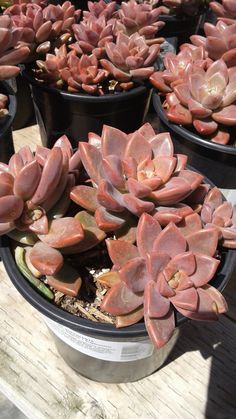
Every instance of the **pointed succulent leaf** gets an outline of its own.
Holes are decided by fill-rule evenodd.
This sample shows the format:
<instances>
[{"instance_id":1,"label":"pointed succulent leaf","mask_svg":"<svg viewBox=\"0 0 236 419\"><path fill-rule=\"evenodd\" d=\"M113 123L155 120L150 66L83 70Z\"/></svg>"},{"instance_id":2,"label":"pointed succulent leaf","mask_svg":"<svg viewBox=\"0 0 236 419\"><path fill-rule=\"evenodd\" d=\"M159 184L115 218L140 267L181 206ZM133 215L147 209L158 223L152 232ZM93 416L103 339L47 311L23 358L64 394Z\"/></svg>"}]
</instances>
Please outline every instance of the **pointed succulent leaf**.
<instances>
[{"instance_id":1,"label":"pointed succulent leaf","mask_svg":"<svg viewBox=\"0 0 236 419\"><path fill-rule=\"evenodd\" d=\"M79 149L82 163L86 170L91 180L97 184L99 183L100 177L100 173L102 162L102 157L100 152L97 148L90 144L83 142L79 142Z\"/></svg>"},{"instance_id":2,"label":"pointed succulent leaf","mask_svg":"<svg viewBox=\"0 0 236 419\"><path fill-rule=\"evenodd\" d=\"M161 272L158 274L157 281L157 286L159 291L161 295L167 298L173 297L175 294L175 293L174 289L170 287L165 276L163 272Z\"/></svg>"},{"instance_id":3,"label":"pointed succulent leaf","mask_svg":"<svg viewBox=\"0 0 236 419\"><path fill-rule=\"evenodd\" d=\"M212 117L216 122L227 126L231 126L235 125L236 115L236 105L229 105L218 111L213 112Z\"/></svg>"},{"instance_id":4,"label":"pointed succulent leaf","mask_svg":"<svg viewBox=\"0 0 236 419\"><path fill-rule=\"evenodd\" d=\"M146 254L146 262L147 270L149 274L153 281L157 281L157 277L159 274L164 268L168 263L170 261L170 257L166 254L162 254L157 252L152 251Z\"/></svg>"},{"instance_id":5,"label":"pointed succulent leaf","mask_svg":"<svg viewBox=\"0 0 236 419\"><path fill-rule=\"evenodd\" d=\"M205 230L203 229L194 233L188 235L186 238L189 250L194 252L195 253L200 253L211 256L214 256L217 248L218 242L218 234L217 229L213 228Z\"/></svg>"},{"instance_id":6,"label":"pointed succulent leaf","mask_svg":"<svg viewBox=\"0 0 236 419\"><path fill-rule=\"evenodd\" d=\"M97 191L97 199L100 205L104 207L108 210L118 212L122 212L124 209L124 198L122 194L115 188L114 189L113 185L105 180L102 180L99 184Z\"/></svg>"},{"instance_id":7,"label":"pointed succulent leaf","mask_svg":"<svg viewBox=\"0 0 236 419\"><path fill-rule=\"evenodd\" d=\"M49 276L47 276L47 283L58 291L66 295L73 296L71 297L76 297L78 294L82 284L82 280L78 272L71 266L67 264L64 264L62 268L54 274Z\"/></svg>"},{"instance_id":8,"label":"pointed succulent leaf","mask_svg":"<svg viewBox=\"0 0 236 419\"><path fill-rule=\"evenodd\" d=\"M123 267L119 270L119 274L120 278L127 286L131 291L135 293L139 293L143 292L145 287L148 282L149 278L148 273L146 267L146 263L144 258L140 257L137 257L127 261Z\"/></svg>"},{"instance_id":9,"label":"pointed succulent leaf","mask_svg":"<svg viewBox=\"0 0 236 419\"><path fill-rule=\"evenodd\" d=\"M181 232L185 237L202 229L202 224L200 216L196 213L192 213L194 214L187 215L183 220L178 223L178 227Z\"/></svg>"},{"instance_id":10,"label":"pointed succulent leaf","mask_svg":"<svg viewBox=\"0 0 236 419\"><path fill-rule=\"evenodd\" d=\"M120 282L120 278L118 272L116 271L110 271L98 276L96 280L98 282L103 285L110 288L117 283Z\"/></svg>"},{"instance_id":11,"label":"pointed succulent leaf","mask_svg":"<svg viewBox=\"0 0 236 419\"><path fill-rule=\"evenodd\" d=\"M10 171L10 172L14 177L20 172L24 165L23 160L19 153L16 153L11 156L11 157L8 164Z\"/></svg>"},{"instance_id":12,"label":"pointed succulent leaf","mask_svg":"<svg viewBox=\"0 0 236 419\"><path fill-rule=\"evenodd\" d=\"M48 223L48 219L46 215L43 215L38 219L34 221L33 222L33 223L29 225L28 229L36 234L47 234L49 229Z\"/></svg>"},{"instance_id":13,"label":"pointed succulent leaf","mask_svg":"<svg viewBox=\"0 0 236 419\"><path fill-rule=\"evenodd\" d=\"M176 166L176 159L175 157L163 156L157 156L153 161L155 169L155 174L162 179L162 182L165 183L169 180Z\"/></svg>"},{"instance_id":14,"label":"pointed succulent leaf","mask_svg":"<svg viewBox=\"0 0 236 419\"><path fill-rule=\"evenodd\" d=\"M88 211L95 212L96 210L99 206L96 195L97 195L97 189L86 185L78 185L73 187L70 193L70 197L75 203L88 210Z\"/></svg>"},{"instance_id":15,"label":"pointed succulent leaf","mask_svg":"<svg viewBox=\"0 0 236 419\"><path fill-rule=\"evenodd\" d=\"M125 183L123 173L122 163L120 159L120 158L115 155L109 155L102 159L103 169L106 177L108 181L112 183L113 186L119 189L123 189L125 185Z\"/></svg>"},{"instance_id":16,"label":"pointed succulent leaf","mask_svg":"<svg viewBox=\"0 0 236 419\"><path fill-rule=\"evenodd\" d=\"M192 191L190 183L186 180L187 179L177 177L173 177L161 188L151 193L150 196L156 202L161 205L170 205L175 204L186 198L191 192Z\"/></svg>"},{"instance_id":17,"label":"pointed succulent leaf","mask_svg":"<svg viewBox=\"0 0 236 419\"><path fill-rule=\"evenodd\" d=\"M164 228L165 229L161 231L156 239L153 244L153 250L158 252L167 254L172 257L173 257L181 253L185 252L186 248L186 241L184 237L173 223L170 223L169 225Z\"/></svg>"},{"instance_id":18,"label":"pointed succulent leaf","mask_svg":"<svg viewBox=\"0 0 236 419\"><path fill-rule=\"evenodd\" d=\"M70 142L67 136L65 135L63 135L55 142L53 147L58 147L62 149L67 153L69 159L72 155L73 154L73 150Z\"/></svg>"},{"instance_id":19,"label":"pointed succulent leaf","mask_svg":"<svg viewBox=\"0 0 236 419\"><path fill-rule=\"evenodd\" d=\"M97 224L100 229L107 232L112 231L116 231L116 230L121 228L126 222L126 213L111 213L113 212L107 210L103 207L101 206L95 210L95 219Z\"/></svg>"},{"instance_id":20,"label":"pointed succulent leaf","mask_svg":"<svg viewBox=\"0 0 236 419\"><path fill-rule=\"evenodd\" d=\"M180 178L182 178L186 180L190 185L192 190L195 190L201 183L204 178L204 176L194 171L188 170L184 169L186 170L183 170L179 171L178 176Z\"/></svg>"},{"instance_id":21,"label":"pointed succulent leaf","mask_svg":"<svg viewBox=\"0 0 236 419\"><path fill-rule=\"evenodd\" d=\"M193 287L185 289L184 289L180 291L176 290L176 295L170 298L171 303L175 306L178 311L179 307L186 310L195 312L197 310L198 302L198 295L197 290Z\"/></svg>"},{"instance_id":22,"label":"pointed succulent leaf","mask_svg":"<svg viewBox=\"0 0 236 419\"><path fill-rule=\"evenodd\" d=\"M128 261L139 256L138 248L134 245L125 241L119 240L114 240L108 239L107 241L106 239L106 244L109 255L114 265L118 270L122 268L125 264Z\"/></svg>"},{"instance_id":23,"label":"pointed succulent leaf","mask_svg":"<svg viewBox=\"0 0 236 419\"><path fill-rule=\"evenodd\" d=\"M50 224L48 234L44 235L38 235L39 239L43 242L47 244L52 247L61 248L71 246L78 243L83 240L84 236L83 229L79 221L72 217L64 217L64 218L52 220Z\"/></svg>"},{"instance_id":24,"label":"pointed succulent leaf","mask_svg":"<svg viewBox=\"0 0 236 419\"><path fill-rule=\"evenodd\" d=\"M217 305L213 298L211 296L207 291L201 288L197 288L198 298L198 303L197 310L193 312L189 310L183 309L179 306L178 311L186 317L187 317L193 320L209 321L218 319L218 312Z\"/></svg>"},{"instance_id":25,"label":"pointed succulent leaf","mask_svg":"<svg viewBox=\"0 0 236 419\"><path fill-rule=\"evenodd\" d=\"M128 188L129 192L138 198L143 198L149 195L149 193L153 190L148 186L146 185L142 182L140 182L135 179L130 177L127 181L126 184Z\"/></svg>"},{"instance_id":26,"label":"pointed succulent leaf","mask_svg":"<svg viewBox=\"0 0 236 419\"><path fill-rule=\"evenodd\" d=\"M13 195L13 192L14 178L10 173L4 172L0 172L0 197L8 195Z\"/></svg>"},{"instance_id":27,"label":"pointed succulent leaf","mask_svg":"<svg viewBox=\"0 0 236 419\"><path fill-rule=\"evenodd\" d=\"M3 223L11 222L19 218L23 210L24 204L23 200L19 197L12 195L8 195L6 196L0 197L0 222Z\"/></svg>"},{"instance_id":28,"label":"pointed succulent leaf","mask_svg":"<svg viewBox=\"0 0 236 419\"><path fill-rule=\"evenodd\" d=\"M128 142L125 153L125 157L134 157L138 164L144 160L152 157L152 150L150 145L148 141L146 141L144 137L137 131L135 131L131 136Z\"/></svg>"},{"instance_id":29,"label":"pointed succulent leaf","mask_svg":"<svg viewBox=\"0 0 236 419\"><path fill-rule=\"evenodd\" d=\"M175 321L174 312L172 308L170 308L169 312L164 317L157 319L151 318L147 316L149 315L145 315L145 325L149 336L155 347L160 348L164 346L170 339L173 334L175 327Z\"/></svg>"},{"instance_id":30,"label":"pointed succulent leaf","mask_svg":"<svg viewBox=\"0 0 236 419\"><path fill-rule=\"evenodd\" d=\"M137 230L137 245L139 253L142 257L146 257L152 250L154 241L155 241L159 234L160 234L161 230L160 224L150 215L146 213L145 213L143 214L142 214L139 220Z\"/></svg>"},{"instance_id":31,"label":"pointed succulent leaf","mask_svg":"<svg viewBox=\"0 0 236 419\"><path fill-rule=\"evenodd\" d=\"M137 323L138 322L142 319L144 315L144 311L143 307L138 307L138 308L129 313L125 315L116 316L116 327L118 328L122 327L126 327Z\"/></svg>"},{"instance_id":32,"label":"pointed succulent leaf","mask_svg":"<svg viewBox=\"0 0 236 419\"><path fill-rule=\"evenodd\" d=\"M146 140L150 142L156 135L156 134L151 124L147 122L141 126L138 130L138 131Z\"/></svg>"},{"instance_id":33,"label":"pointed succulent leaf","mask_svg":"<svg viewBox=\"0 0 236 419\"><path fill-rule=\"evenodd\" d=\"M136 217L132 216L128 211L127 215L126 222L120 229L115 232L115 238L118 240L123 240L133 244L136 240L136 236L137 224Z\"/></svg>"},{"instance_id":34,"label":"pointed succulent leaf","mask_svg":"<svg viewBox=\"0 0 236 419\"><path fill-rule=\"evenodd\" d=\"M143 301L143 296L135 294L127 287L123 281L120 281L109 289L102 301L101 306L101 310L109 313L116 316L127 314L133 311L142 305Z\"/></svg>"},{"instance_id":35,"label":"pointed succulent leaf","mask_svg":"<svg viewBox=\"0 0 236 419\"><path fill-rule=\"evenodd\" d=\"M60 270L63 264L63 257L59 251L51 247L46 244L39 241L33 247L30 252L29 257L32 264L41 274L46 275L53 275Z\"/></svg>"},{"instance_id":36,"label":"pointed succulent leaf","mask_svg":"<svg viewBox=\"0 0 236 419\"><path fill-rule=\"evenodd\" d=\"M197 254L195 255L196 261L196 271L191 275L191 279L196 287L200 287L208 283L214 276L219 265L220 261L207 255L203 254Z\"/></svg>"},{"instance_id":37,"label":"pointed succulent leaf","mask_svg":"<svg viewBox=\"0 0 236 419\"><path fill-rule=\"evenodd\" d=\"M24 200L30 199L33 195L37 188L40 180L41 174L41 170L39 165L37 161L35 160L34 160L29 163L25 165L17 175L16 174L14 185L14 194L21 197Z\"/></svg>"},{"instance_id":38,"label":"pointed succulent leaf","mask_svg":"<svg viewBox=\"0 0 236 419\"><path fill-rule=\"evenodd\" d=\"M63 155L60 148L56 147L49 151L49 153L42 172L40 181L36 190L31 200L35 204L39 204L45 201L49 197L50 197L57 187L59 182L62 170Z\"/></svg>"},{"instance_id":39,"label":"pointed succulent leaf","mask_svg":"<svg viewBox=\"0 0 236 419\"><path fill-rule=\"evenodd\" d=\"M123 202L125 207L133 214L139 217L140 216L145 212L149 213L150 212L154 209L154 205L152 202L148 201L142 200L129 193L123 195Z\"/></svg>"},{"instance_id":40,"label":"pointed succulent leaf","mask_svg":"<svg viewBox=\"0 0 236 419\"><path fill-rule=\"evenodd\" d=\"M48 155L50 151L48 148L41 146L37 145L36 147L35 158L38 163L43 167L47 159Z\"/></svg>"},{"instance_id":41,"label":"pointed succulent leaf","mask_svg":"<svg viewBox=\"0 0 236 419\"><path fill-rule=\"evenodd\" d=\"M181 254L178 254L172 258L167 267L173 269L173 271L184 271L187 275L191 275L195 272L196 268L196 260L194 255L193 252L185 252Z\"/></svg>"},{"instance_id":42,"label":"pointed succulent leaf","mask_svg":"<svg viewBox=\"0 0 236 419\"><path fill-rule=\"evenodd\" d=\"M144 295L144 303L145 311L146 315L150 318L159 318L165 316L169 311L170 307L170 303L169 299L161 295L159 291L155 282L153 281L149 281L145 288Z\"/></svg>"},{"instance_id":43,"label":"pointed succulent leaf","mask_svg":"<svg viewBox=\"0 0 236 419\"><path fill-rule=\"evenodd\" d=\"M219 314L222 314L228 311L228 307L227 303L223 295L214 287L208 284L203 286L203 290L210 296L211 296L217 306L217 310Z\"/></svg>"},{"instance_id":44,"label":"pointed succulent leaf","mask_svg":"<svg viewBox=\"0 0 236 419\"><path fill-rule=\"evenodd\" d=\"M150 142L154 157L155 158L159 156L165 156L172 157L173 155L174 149L172 141L169 132L164 132L166 133L160 133L155 136Z\"/></svg>"},{"instance_id":45,"label":"pointed succulent leaf","mask_svg":"<svg viewBox=\"0 0 236 419\"><path fill-rule=\"evenodd\" d=\"M128 141L128 135L116 128L105 125L104 124L101 139L101 148L102 156L105 157L109 155L115 155L120 158L123 159L127 145Z\"/></svg>"}]
</instances>

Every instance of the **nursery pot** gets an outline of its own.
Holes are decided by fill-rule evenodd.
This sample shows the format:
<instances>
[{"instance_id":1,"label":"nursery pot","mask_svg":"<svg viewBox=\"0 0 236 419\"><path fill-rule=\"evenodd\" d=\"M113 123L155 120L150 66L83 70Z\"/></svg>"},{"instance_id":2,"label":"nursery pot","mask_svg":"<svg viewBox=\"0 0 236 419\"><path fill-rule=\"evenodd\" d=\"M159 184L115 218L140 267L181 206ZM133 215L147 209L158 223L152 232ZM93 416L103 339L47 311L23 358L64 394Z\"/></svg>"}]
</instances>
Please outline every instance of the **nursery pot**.
<instances>
[{"instance_id":1,"label":"nursery pot","mask_svg":"<svg viewBox=\"0 0 236 419\"><path fill-rule=\"evenodd\" d=\"M71 142L73 147L77 147L79 140L86 141L89 132L94 132L100 135L104 124L115 127L127 133L135 131L142 125L148 110L151 94L151 89L143 85L135 88L129 91L115 94L108 94L99 97L85 94L71 93L52 88L37 82L29 71L25 70L23 74L31 85L32 94L34 103L37 122L39 126L41 138L43 145L50 148L61 135L66 134Z\"/></svg>"},{"instance_id":2,"label":"nursery pot","mask_svg":"<svg viewBox=\"0 0 236 419\"><path fill-rule=\"evenodd\" d=\"M13 122L16 112L16 100L15 95L13 90L7 82L1 81L0 84L0 93L4 94L4 95L8 96L8 115L0 119L0 161L6 163L7 163L14 152L14 148L12 134L12 126Z\"/></svg>"},{"instance_id":3,"label":"nursery pot","mask_svg":"<svg viewBox=\"0 0 236 419\"><path fill-rule=\"evenodd\" d=\"M13 129L16 130L24 128L31 125L35 123L35 115L33 101L31 95L31 91L28 83L25 78L24 79L20 73L15 80L15 89L14 89L16 96L17 101L17 105L16 114L13 123Z\"/></svg>"},{"instance_id":4,"label":"nursery pot","mask_svg":"<svg viewBox=\"0 0 236 419\"><path fill-rule=\"evenodd\" d=\"M39 294L21 274L18 269L11 251L9 239L5 236L1 240L1 256L7 272L12 282L23 297L42 314L55 342L58 351L66 362L70 366L80 374L95 381L116 383L125 382L133 382L151 374L162 366L173 348L178 337L180 327L187 319L177 312L176 319L176 326L173 336L167 344L160 349L155 348L149 339L143 322L124 328L117 329L111 324L90 321L71 314L63 310ZM236 260L236 252L226 249L221 254L222 261L214 278L210 283L222 292L233 272Z\"/></svg>"},{"instance_id":5,"label":"nursery pot","mask_svg":"<svg viewBox=\"0 0 236 419\"><path fill-rule=\"evenodd\" d=\"M188 163L207 176L217 187L225 189L236 189L236 147L218 144L201 137L197 134L179 125L171 123L167 118L159 95L155 93L153 95L153 104L160 121L160 132L169 131L173 142L176 153L185 154L188 156Z\"/></svg>"},{"instance_id":6,"label":"nursery pot","mask_svg":"<svg viewBox=\"0 0 236 419\"><path fill-rule=\"evenodd\" d=\"M191 16L183 14L177 15L160 15L158 20L165 22L165 26L157 33L158 37L162 37L167 38L172 37L176 37L178 42L178 46L184 43L189 41L190 36L198 32L203 22L205 17L205 13L201 13L203 14L199 14Z\"/></svg>"}]
</instances>

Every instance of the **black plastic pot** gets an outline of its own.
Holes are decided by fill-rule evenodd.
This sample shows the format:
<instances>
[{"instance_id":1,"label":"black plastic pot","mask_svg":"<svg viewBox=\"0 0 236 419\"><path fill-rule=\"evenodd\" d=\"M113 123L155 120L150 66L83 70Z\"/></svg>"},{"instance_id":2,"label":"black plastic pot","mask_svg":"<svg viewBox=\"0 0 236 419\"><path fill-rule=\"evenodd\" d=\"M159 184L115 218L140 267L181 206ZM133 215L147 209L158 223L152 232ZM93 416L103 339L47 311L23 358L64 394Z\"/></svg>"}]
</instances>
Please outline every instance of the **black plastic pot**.
<instances>
[{"instance_id":1,"label":"black plastic pot","mask_svg":"<svg viewBox=\"0 0 236 419\"><path fill-rule=\"evenodd\" d=\"M7 95L9 99L8 106L8 110L9 112L7 116L0 120L0 161L6 163L7 163L14 152L14 148L12 134L12 126L13 122L16 112L16 100L14 92L7 82L2 81L0 84L0 93Z\"/></svg>"},{"instance_id":2,"label":"black plastic pot","mask_svg":"<svg viewBox=\"0 0 236 419\"><path fill-rule=\"evenodd\" d=\"M58 351L67 363L75 370L81 374L95 381L116 383L135 381L151 374L163 365L174 346L179 334L179 328L187 319L178 313L176 317L176 328L172 338L162 349L155 349L149 339L143 322L125 328L117 329L112 325L101 323L96 323L73 315L61 309L41 296L20 273L15 263L10 247L10 240L6 236L1 238L1 256L7 272L12 282L23 297L42 314L54 339ZM211 284L221 291L224 289L232 274L236 263L236 252L225 248L221 253L221 264Z\"/></svg>"},{"instance_id":3,"label":"black plastic pot","mask_svg":"<svg viewBox=\"0 0 236 419\"><path fill-rule=\"evenodd\" d=\"M29 71L25 70L23 74L31 86L35 109L36 118L39 125L41 138L44 145L50 148L61 135L66 134L72 143L73 147L77 147L79 140L86 141L89 132L94 132L101 135L103 124L109 125L118 128L127 133L133 132L141 126L147 113L151 96L151 89L145 86L140 86L135 88L130 91L114 94L109 94L99 97L82 94L65 92L43 85L35 80L32 76Z\"/></svg>"},{"instance_id":4,"label":"black plastic pot","mask_svg":"<svg viewBox=\"0 0 236 419\"><path fill-rule=\"evenodd\" d=\"M186 154L188 157L188 163L195 168L206 175L213 183L220 188L231 189L236 189L236 147L228 145L223 145L217 144L201 137L197 134L179 125L174 124L168 121L164 110L161 101L159 94L153 93L153 104L158 116L160 120L160 132L169 131L174 144L176 153Z\"/></svg>"},{"instance_id":5,"label":"black plastic pot","mask_svg":"<svg viewBox=\"0 0 236 419\"><path fill-rule=\"evenodd\" d=\"M160 15L159 20L165 22L165 26L157 33L158 37L165 37L163 38L176 37L177 39L177 47L184 43L189 41L190 36L198 32L203 22L205 17L204 13L196 15L190 16L182 14L178 15Z\"/></svg>"}]
</instances>

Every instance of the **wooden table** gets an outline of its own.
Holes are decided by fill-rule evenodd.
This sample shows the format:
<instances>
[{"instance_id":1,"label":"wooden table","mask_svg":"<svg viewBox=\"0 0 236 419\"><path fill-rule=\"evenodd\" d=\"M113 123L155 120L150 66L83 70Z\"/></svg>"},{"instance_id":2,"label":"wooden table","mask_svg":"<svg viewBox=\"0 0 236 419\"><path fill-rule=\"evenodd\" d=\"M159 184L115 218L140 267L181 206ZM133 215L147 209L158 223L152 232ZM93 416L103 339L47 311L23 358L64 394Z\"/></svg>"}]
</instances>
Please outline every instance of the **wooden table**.
<instances>
[{"instance_id":1,"label":"wooden table","mask_svg":"<svg viewBox=\"0 0 236 419\"><path fill-rule=\"evenodd\" d=\"M31 419L75 419L84 418L99 419L173 418L190 419L195 418L236 419L236 274L226 290L226 295L231 310L217 322L212 324L188 323L182 332L175 348L169 359L168 364L156 373L135 383L121 384L104 384L93 382L76 374L57 353L53 342L46 327L37 311L26 302L12 285L6 274L1 261L0 270L0 390ZM23 144L36 144L39 140L37 127L31 127L14 133L16 150Z\"/></svg>"}]
</instances>

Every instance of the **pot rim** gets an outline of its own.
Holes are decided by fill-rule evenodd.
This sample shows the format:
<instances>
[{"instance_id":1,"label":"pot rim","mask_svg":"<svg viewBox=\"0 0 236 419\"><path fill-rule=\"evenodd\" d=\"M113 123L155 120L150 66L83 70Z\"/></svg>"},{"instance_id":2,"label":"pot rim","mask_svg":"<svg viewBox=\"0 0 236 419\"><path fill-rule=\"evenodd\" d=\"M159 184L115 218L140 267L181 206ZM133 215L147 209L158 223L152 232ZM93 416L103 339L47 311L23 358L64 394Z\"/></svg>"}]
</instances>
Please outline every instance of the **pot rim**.
<instances>
[{"instance_id":1,"label":"pot rim","mask_svg":"<svg viewBox=\"0 0 236 419\"><path fill-rule=\"evenodd\" d=\"M171 123L167 118L164 110L162 106L160 96L155 92L153 92L153 96L152 98L154 107L158 115L161 120L168 128L170 130L174 132L180 136L183 137L191 142L202 146L206 148L232 155L236 155L236 147L228 145L224 145L215 143L203 138L192 132L183 127L183 126Z\"/></svg>"},{"instance_id":2,"label":"pot rim","mask_svg":"<svg viewBox=\"0 0 236 419\"><path fill-rule=\"evenodd\" d=\"M2 236L0 239L0 254L5 268L12 283L23 297L35 308L42 314L58 323L77 331L87 333L89 332L95 335L120 338L142 337L147 336L146 326L144 322L137 323L131 326L125 327L120 329L111 324L96 322L91 321L70 313L64 310L48 300L39 293L26 279L19 271L16 264L10 248L10 239L6 236ZM215 282L219 282L219 285L215 287L220 291L222 291L230 279L236 263L236 251L229 249L222 249L222 267L220 263L220 269L217 274L210 283L214 286ZM179 313L175 311L176 323L176 328L190 319L183 316Z\"/></svg>"},{"instance_id":3,"label":"pot rim","mask_svg":"<svg viewBox=\"0 0 236 419\"><path fill-rule=\"evenodd\" d=\"M41 83L35 79L28 68L24 67L22 70L22 76L33 86L49 93L61 95L64 99L68 99L71 101L78 101L90 103L98 103L98 104L102 102L107 103L116 101L121 102L128 100L126 99L138 96L142 91L144 92L148 89L152 90L152 86L147 84L148 83L138 86L137 86L128 91L119 92L115 94L106 94L103 96L95 96L83 93L76 93L68 92L48 86L45 84Z\"/></svg>"},{"instance_id":4,"label":"pot rim","mask_svg":"<svg viewBox=\"0 0 236 419\"><path fill-rule=\"evenodd\" d=\"M13 122L16 112L17 104L16 97L14 91L10 85L5 81L1 81L0 83L0 87L1 93L5 94L8 98L9 103L8 104L8 113L1 124L0 125L0 135L4 135L6 131L10 128Z\"/></svg>"}]
</instances>

